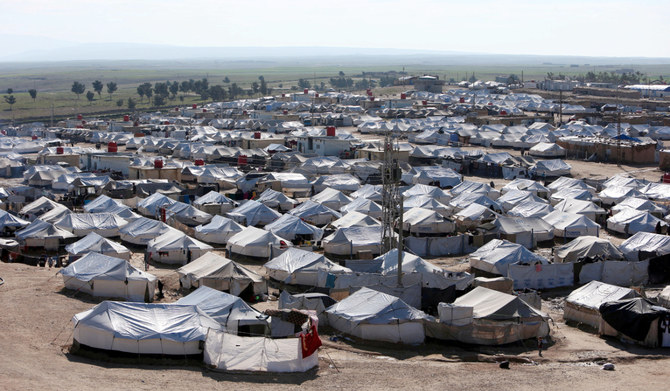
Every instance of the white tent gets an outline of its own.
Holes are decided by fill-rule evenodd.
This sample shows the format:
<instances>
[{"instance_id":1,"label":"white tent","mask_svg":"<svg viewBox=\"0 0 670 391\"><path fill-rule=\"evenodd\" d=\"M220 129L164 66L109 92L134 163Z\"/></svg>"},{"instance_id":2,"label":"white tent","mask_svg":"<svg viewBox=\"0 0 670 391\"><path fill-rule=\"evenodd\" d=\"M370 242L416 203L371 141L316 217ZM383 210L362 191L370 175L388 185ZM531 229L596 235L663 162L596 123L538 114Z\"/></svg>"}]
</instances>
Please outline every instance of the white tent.
<instances>
[{"instance_id":1,"label":"white tent","mask_svg":"<svg viewBox=\"0 0 670 391\"><path fill-rule=\"evenodd\" d=\"M648 211L648 212L657 217L661 217L666 214L666 209L658 205L652 201L643 198L627 197L622 201L618 203L611 208L612 213L616 214L620 211L626 208L631 208L631 209Z\"/></svg>"},{"instance_id":2,"label":"white tent","mask_svg":"<svg viewBox=\"0 0 670 391\"><path fill-rule=\"evenodd\" d=\"M131 303L104 301L90 310L78 314L73 317L74 329L73 339L77 344L99 349L138 354L159 354L181 356L202 354L201 344L206 338L208 330L224 330L223 326L208 316L196 306L190 305Z\"/></svg>"},{"instance_id":3,"label":"white tent","mask_svg":"<svg viewBox=\"0 0 670 391\"><path fill-rule=\"evenodd\" d=\"M571 166L560 159L554 159L552 160L542 160L536 161L535 165L530 169L531 174L533 174L538 177L557 177L561 176L570 175Z\"/></svg>"},{"instance_id":4,"label":"white tent","mask_svg":"<svg viewBox=\"0 0 670 391\"><path fill-rule=\"evenodd\" d=\"M125 206L119 201L111 198L105 195L101 195L92 201L84 205L84 210L88 213L93 213L106 212L112 209Z\"/></svg>"},{"instance_id":5,"label":"white tent","mask_svg":"<svg viewBox=\"0 0 670 391\"><path fill-rule=\"evenodd\" d=\"M137 209L142 215L150 217L158 217L161 208L165 208L177 202L174 200L160 193L154 193L137 204Z\"/></svg>"},{"instance_id":6,"label":"white tent","mask_svg":"<svg viewBox=\"0 0 670 391\"><path fill-rule=\"evenodd\" d=\"M208 252L190 263L176 270L179 275L180 285L186 289L204 286L223 291L227 291L233 295L238 296L251 285L251 293L255 295L267 293L267 286L262 276L242 266L231 260L212 252Z\"/></svg>"},{"instance_id":7,"label":"white tent","mask_svg":"<svg viewBox=\"0 0 670 391\"><path fill-rule=\"evenodd\" d=\"M193 203L194 206L202 210L211 214L224 214L228 212L233 209L237 205L234 201L222 194L215 191L211 191L203 196L197 198Z\"/></svg>"},{"instance_id":8,"label":"white tent","mask_svg":"<svg viewBox=\"0 0 670 391\"><path fill-rule=\"evenodd\" d=\"M320 192L327 188L334 189L343 192L350 193L359 189L360 185L360 180L350 174L338 174L334 175L322 175L311 184L316 192Z\"/></svg>"},{"instance_id":9,"label":"white tent","mask_svg":"<svg viewBox=\"0 0 670 391\"><path fill-rule=\"evenodd\" d=\"M465 290L474 278L468 273L458 273L448 271L434 265L415 255L403 251L402 258L402 272L406 274L409 273L417 273L421 275L421 282L423 287L428 288L446 289L450 286L455 285L457 290ZM379 273L386 276L397 274L398 260L398 250L394 249L374 259L380 263Z\"/></svg>"},{"instance_id":10,"label":"white tent","mask_svg":"<svg viewBox=\"0 0 670 391\"><path fill-rule=\"evenodd\" d=\"M310 200L325 206L336 211L340 211L341 207L349 203L353 200L340 191L332 188L325 188L320 192L311 197Z\"/></svg>"},{"instance_id":11,"label":"white tent","mask_svg":"<svg viewBox=\"0 0 670 391\"><path fill-rule=\"evenodd\" d=\"M485 195L481 193L461 193L449 202L448 206L452 208L457 212L468 207L473 204L479 204L501 213L503 212L502 206L498 202L494 201Z\"/></svg>"},{"instance_id":12,"label":"white tent","mask_svg":"<svg viewBox=\"0 0 670 391\"><path fill-rule=\"evenodd\" d=\"M518 265L549 264L548 260L541 256L530 251L523 246L518 244L512 243L506 240L502 240L494 239L480 248L469 256L470 266L488 273L507 276L507 269L508 265Z\"/></svg>"},{"instance_id":13,"label":"white tent","mask_svg":"<svg viewBox=\"0 0 670 391\"><path fill-rule=\"evenodd\" d=\"M505 185L501 190L502 194L504 194L512 190L521 190L528 191L539 197L545 198L549 195L550 191L549 189L536 181L529 179L521 178L517 178Z\"/></svg>"},{"instance_id":14,"label":"white tent","mask_svg":"<svg viewBox=\"0 0 670 391\"><path fill-rule=\"evenodd\" d=\"M550 224L554 227L554 233L556 237L574 238L581 236L598 236L600 227L597 223L585 216L576 214L562 212L556 210L543 217L544 221Z\"/></svg>"},{"instance_id":15,"label":"white tent","mask_svg":"<svg viewBox=\"0 0 670 391\"><path fill-rule=\"evenodd\" d=\"M205 286L201 286L186 296L178 300L174 305L183 305L196 306L208 316L223 326L227 332L240 335L264 335L268 330L268 321L262 316L260 312L251 307L238 296L230 294Z\"/></svg>"},{"instance_id":16,"label":"white tent","mask_svg":"<svg viewBox=\"0 0 670 391\"><path fill-rule=\"evenodd\" d=\"M124 246L103 237L94 232L92 232L76 242L68 245L64 248L68 253L74 256L79 256L91 252L99 253L104 255L123 259L130 260L132 254L129 249Z\"/></svg>"},{"instance_id":17,"label":"white tent","mask_svg":"<svg viewBox=\"0 0 670 391\"><path fill-rule=\"evenodd\" d=\"M477 194L484 195L492 200L496 200L500 196L500 192L489 185L489 184L471 181L464 181L459 184L450 190L450 193L455 196L458 196L462 194Z\"/></svg>"},{"instance_id":18,"label":"white tent","mask_svg":"<svg viewBox=\"0 0 670 391\"><path fill-rule=\"evenodd\" d=\"M449 202L452 197L449 193L438 187L421 184L416 184L407 189L402 194L406 201L407 200L419 196L425 196L436 199L439 203L445 204Z\"/></svg>"},{"instance_id":19,"label":"white tent","mask_svg":"<svg viewBox=\"0 0 670 391\"><path fill-rule=\"evenodd\" d=\"M440 303L438 310L440 317L440 323L427 323L427 329L428 335L439 339L454 340L466 343L486 345L499 345L511 343L531 338L546 337L549 333L548 316L532 307L519 297L480 286L456 299L453 304Z\"/></svg>"},{"instance_id":20,"label":"white tent","mask_svg":"<svg viewBox=\"0 0 670 391\"><path fill-rule=\"evenodd\" d=\"M545 200L540 198L531 192L523 190L510 190L496 200L500 203L504 211L508 211L512 209L517 205L523 202L528 202L530 201L538 203L548 203Z\"/></svg>"},{"instance_id":21,"label":"white tent","mask_svg":"<svg viewBox=\"0 0 670 391\"><path fill-rule=\"evenodd\" d=\"M511 217L499 216L493 221L494 231L499 233L507 239L516 243L521 244L528 248L534 248L537 241L538 242L550 240L554 238L554 228L549 224L540 218L534 217L530 218L520 217Z\"/></svg>"},{"instance_id":22,"label":"white tent","mask_svg":"<svg viewBox=\"0 0 670 391\"><path fill-rule=\"evenodd\" d=\"M587 284L575 290L566 298L564 310L564 320L586 324L594 328L599 328L602 318L599 311L600 305L606 302L632 298L640 296L634 290L597 281L592 281Z\"/></svg>"},{"instance_id":23,"label":"white tent","mask_svg":"<svg viewBox=\"0 0 670 391\"><path fill-rule=\"evenodd\" d=\"M622 252L628 261L638 262L644 259L657 257L670 254L670 236L663 235L645 232L638 232L629 238L620 245L619 248Z\"/></svg>"},{"instance_id":24,"label":"white tent","mask_svg":"<svg viewBox=\"0 0 670 391\"><path fill-rule=\"evenodd\" d=\"M195 226L208 223L213 217L212 215L196 208L195 207L182 202L177 202L166 208L166 221L173 219L188 226Z\"/></svg>"},{"instance_id":25,"label":"white tent","mask_svg":"<svg viewBox=\"0 0 670 391\"><path fill-rule=\"evenodd\" d=\"M622 252L608 240L592 236L581 236L561 246L554 248L554 262L575 262L581 258L594 258L599 257L604 260L623 260L624 256Z\"/></svg>"},{"instance_id":26,"label":"white tent","mask_svg":"<svg viewBox=\"0 0 670 391\"><path fill-rule=\"evenodd\" d=\"M330 326L340 331L357 337L366 340L384 341L394 343L417 344L423 343L425 338L424 323L431 318L421 311L407 304L397 297L366 288L362 288L353 294L330 307L326 310Z\"/></svg>"},{"instance_id":27,"label":"white tent","mask_svg":"<svg viewBox=\"0 0 670 391\"><path fill-rule=\"evenodd\" d=\"M126 260L118 258L91 252L59 271L62 275L66 288L85 293L98 297L121 298L132 301L153 301L157 277L133 267Z\"/></svg>"},{"instance_id":28,"label":"white tent","mask_svg":"<svg viewBox=\"0 0 670 391\"><path fill-rule=\"evenodd\" d=\"M380 219L382 215L382 209L380 205L373 201L364 197L360 197L355 199L350 203L346 205L341 207L342 213L348 213L354 211L362 213L370 216L377 219Z\"/></svg>"},{"instance_id":29,"label":"white tent","mask_svg":"<svg viewBox=\"0 0 670 391\"><path fill-rule=\"evenodd\" d=\"M61 241L68 239L75 238L75 235L67 231L57 227L49 223L36 219L29 225L15 234L16 238L23 242L27 247L41 247L50 250L57 250Z\"/></svg>"},{"instance_id":30,"label":"white tent","mask_svg":"<svg viewBox=\"0 0 670 391\"><path fill-rule=\"evenodd\" d=\"M284 250L293 245L289 241L285 240L270 232L265 230L253 227L248 227L228 239L227 247L231 253L244 256L263 258L267 258Z\"/></svg>"},{"instance_id":31,"label":"white tent","mask_svg":"<svg viewBox=\"0 0 670 391\"><path fill-rule=\"evenodd\" d=\"M323 226L343 216L339 213L321 204L319 204L310 200L307 200L299 206L288 212L288 213L316 226Z\"/></svg>"},{"instance_id":32,"label":"white tent","mask_svg":"<svg viewBox=\"0 0 670 391\"><path fill-rule=\"evenodd\" d=\"M38 199L24 206L19 212L19 216L20 216L31 222L45 213L59 206L64 207L64 206L43 196Z\"/></svg>"},{"instance_id":33,"label":"white tent","mask_svg":"<svg viewBox=\"0 0 670 391\"><path fill-rule=\"evenodd\" d=\"M549 204L537 202L529 200L518 203L515 207L508 211L508 216L517 217L525 217L529 218L534 217L543 217L550 213L554 211L554 207Z\"/></svg>"},{"instance_id":34,"label":"white tent","mask_svg":"<svg viewBox=\"0 0 670 391\"><path fill-rule=\"evenodd\" d=\"M403 221L403 230L415 234L442 235L456 231L455 230L455 224L433 210L415 207L404 212Z\"/></svg>"},{"instance_id":35,"label":"white tent","mask_svg":"<svg viewBox=\"0 0 670 391\"><path fill-rule=\"evenodd\" d=\"M271 232L284 239L292 241L302 239L312 241L320 241L323 235L323 230L305 222L301 219L290 214L285 214L272 223L265 226L264 229Z\"/></svg>"},{"instance_id":36,"label":"white tent","mask_svg":"<svg viewBox=\"0 0 670 391\"><path fill-rule=\"evenodd\" d=\"M550 158L555 157L557 158L565 156L566 152L564 148L554 143L541 142L537 144L529 149L529 155L537 157Z\"/></svg>"},{"instance_id":37,"label":"white tent","mask_svg":"<svg viewBox=\"0 0 670 391\"><path fill-rule=\"evenodd\" d=\"M7 212L3 210L0 210L0 231L7 233L13 232L21 229L29 225L30 222L22 219Z\"/></svg>"},{"instance_id":38,"label":"white tent","mask_svg":"<svg viewBox=\"0 0 670 391\"><path fill-rule=\"evenodd\" d=\"M355 199L359 198L363 198L368 199L374 201L382 201L383 196L382 192L383 190L382 185L365 184L359 189L351 194L351 197Z\"/></svg>"},{"instance_id":39,"label":"white tent","mask_svg":"<svg viewBox=\"0 0 670 391\"><path fill-rule=\"evenodd\" d=\"M556 210L567 213L583 215L594 221L597 221L597 216L602 216L607 213L604 209L598 206L592 202L587 200L569 199L564 199L555 205L554 208Z\"/></svg>"},{"instance_id":40,"label":"white tent","mask_svg":"<svg viewBox=\"0 0 670 391\"><path fill-rule=\"evenodd\" d=\"M550 197L550 202L555 205L564 200L568 199L572 199L598 202L599 199L593 195L590 191L586 189L565 187L558 190L553 191Z\"/></svg>"},{"instance_id":41,"label":"white tent","mask_svg":"<svg viewBox=\"0 0 670 391\"><path fill-rule=\"evenodd\" d=\"M176 230L172 230L163 234L148 242L146 251L150 253L150 258L161 263L178 264L185 264L189 263L193 260L198 258L213 248L213 247L190 237L183 233Z\"/></svg>"},{"instance_id":42,"label":"white tent","mask_svg":"<svg viewBox=\"0 0 670 391\"><path fill-rule=\"evenodd\" d=\"M291 294L286 291L282 291L279 297L278 304L278 309L298 309L315 311L319 320L319 325L324 326L328 324L327 314L325 312L326 309L337 302L326 294L314 292L299 294Z\"/></svg>"},{"instance_id":43,"label":"white tent","mask_svg":"<svg viewBox=\"0 0 670 391\"><path fill-rule=\"evenodd\" d=\"M647 211L643 210L637 210L629 208L618 211L620 212L607 219L607 229L612 231L631 235L640 232L654 232L658 224L667 229L668 224L664 221L654 216Z\"/></svg>"},{"instance_id":44,"label":"white tent","mask_svg":"<svg viewBox=\"0 0 670 391\"><path fill-rule=\"evenodd\" d=\"M238 207L228 212L227 216L238 223L248 226L263 226L272 222L279 218L281 214L259 202L253 200L249 200L242 204Z\"/></svg>"},{"instance_id":45,"label":"white tent","mask_svg":"<svg viewBox=\"0 0 670 391\"><path fill-rule=\"evenodd\" d=\"M557 191L561 189L575 189L586 190L595 195L597 189L585 183L580 179L572 178L565 176L557 179L545 187L552 191Z\"/></svg>"},{"instance_id":46,"label":"white tent","mask_svg":"<svg viewBox=\"0 0 670 391\"><path fill-rule=\"evenodd\" d=\"M142 217L124 226L119 232L121 240L130 243L138 245L147 245L148 242L161 235L167 232L176 230L159 221Z\"/></svg>"},{"instance_id":47,"label":"white tent","mask_svg":"<svg viewBox=\"0 0 670 391\"><path fill-rule=\"evenodd\" d=\"M323 255L295 248L290 248L279 256L272 259L264 265L268 276L275 280L288 284L325 287L325 280L328 274L334 274L353 273L350 269L341 266L329 260Z\"/></svg>"},{"instance_id":48,"label":"white tent","mask_svg":"<svg viewBox=\"0 0 670 391\"><path fill-rule=\"evenodd\" d=\"M604 205L613 205L618 204L625 199L629 197L635 197L644 198L643 194L635 188L631 187L617 186L609 186L602 190L598 195Z\"/></svg>"},{"instance_id":49,"label":"white tent","mask_svg":"<svg viewBox=\"0 0 670 391\"><path fill-rule=\"evenodd\" d=\"M468 229L473 228L487 221L493 220L498 215L488 207L474 203L454 214L457 224L463 229Z\"/></svg>"},{"instance_id":50,"label":"white tent","mask_svg":"<svg viewBox=\"0 0 670 391\"><path fill-rule=\"evenodd\" d=\"M408 199L403 199L403 206L404 212L412 208L416 207L434 210L436 212L445 217L449 218L452 213L452 208L442 203L435 198L423 195L417 195L419 196L414 196Z\"/></svg>"},{"instance_id":51,"label":"white tent","mask_svg":"<svg viewBox=\"0 0 670 391\"><path fill-rule=\"evenodd\" d=\"M43 214L38 218L41 220L53 224L68 215L73 213L75 213L68 208L59 204L58 206Z\"/></svg>"},{"instance_id":52,"label":"white tent","mask_svg":"<svg viewBox=\"0 0 670 391\"><path fill-rule=\"evenodd\" d=\"M112 237L119 236L120 229L129 223L124 219L119 217L115 214L109 213L72 213L66 215L62 218L54 223L54 225L73 233L80 238L92 232L94 232L104 237Z\"/></svg>"},{"instance_id":53,"label":"white tent","mask_svg":"<svg viewBox=\"0 0 670 391\"><path fill-rule=\"evenodd\" d=\"M244 229L244 227L231 219L216 214L209 223L205 225L199 225L194 228L194 238L207 242L219 244L226 244L229 238Z\"/></svg>"},{"instance_id":54,"label":"white tent","mask_svg":"<svg viewBox=\"0 0 670 391\"><path fill-rule=\"evenodd\" d=\"M343 256L351 256L356 255L360 252L371 252L373 256L381 254L381 236L382 226L361 227L355 226L346 228L338 228L336 232L323 239L323 247L325 253Z\"/></svg>"},{"instance_id":55,"label":"white tent","mask_svg":"<svg viewBox=\"0 0 670 391\"><path fill-rule=\"evenodd\" d=\"M274 190L270 188L268 188L255 200L271 208L275 209L279 209L279 211L287 211L293 209L298 202L282 193Z\"/></svg>"},{"instance_id":56,"label":"white tent","mask_svg":"<svg viewBox=\"0 0 670 391\"><path fill-rule=\"evenodd\" d=\"M328 227L339 228L346 228L356 226L367 227L372 226L381 225L380 221L362 213L353 211L344 215L340 218L330 223Z\"/></svg>"}]
</instances>

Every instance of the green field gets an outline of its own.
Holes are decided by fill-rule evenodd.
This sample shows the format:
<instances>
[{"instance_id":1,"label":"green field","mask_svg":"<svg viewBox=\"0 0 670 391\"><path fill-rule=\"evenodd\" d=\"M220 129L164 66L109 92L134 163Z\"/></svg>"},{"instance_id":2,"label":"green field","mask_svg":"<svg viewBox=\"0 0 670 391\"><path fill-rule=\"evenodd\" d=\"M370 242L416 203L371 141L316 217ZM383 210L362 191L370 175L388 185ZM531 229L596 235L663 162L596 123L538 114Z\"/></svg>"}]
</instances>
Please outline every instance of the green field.
<instances>
[{"instance_id":1,"label":"green field","mask_svg":"<svg viewBox=\"0 0 670 391\"><path fill-rule=\"evenodd\" d=\"M0 120L10 120L25 121L37 118L44 120L53 113L58 118L71 117L77 114L96 113L127 109L126 105L120 108L116 104L117 100L131 97L139 102L136 110L146 110L150 107L146 98L142 104L136 91L137 85L148 82L180 81L207 78L210 86L218 84L228 86L222 81L226 77L246 90L262 74L275 93L290 90L290 86L296 86L300 77L319 84L337 76L340 71L355 79L360 79L361 72L404 71L412 75L433 74L445 79L461 80L474 74L479 80L493 80L496 76L523 75L524 80L542 80L549 72L573 76L590 72L613 71L623 68L630 68L656 79L659 75L670 79L670 65L645 64L641 65L621 64L603 65L571 64L515 65L503 64L477 65L393 64L354 66L350 65L324 64L324 61L303 64L298 62L289 64L259 61L220 62L208 60L204 61L141 61L38 63L0 63L0 91L3 95L8 88L13 88L17 101L11 112L4 100L0 101ZM88 91L93 89L91 83L95 80L100 80L104 83L111 81L118 83L118 90L110 100L104 88L101 98L96 94L94 102L88 102L83 93L77 101L75 94L69 91L74 80L84 83ZM183 104L179 99L166 101L166 107L203 102L198 95L185 95ZM37 99L33 102L28 93L29 88L38 90Z\"/></svg>"}]
</instances>

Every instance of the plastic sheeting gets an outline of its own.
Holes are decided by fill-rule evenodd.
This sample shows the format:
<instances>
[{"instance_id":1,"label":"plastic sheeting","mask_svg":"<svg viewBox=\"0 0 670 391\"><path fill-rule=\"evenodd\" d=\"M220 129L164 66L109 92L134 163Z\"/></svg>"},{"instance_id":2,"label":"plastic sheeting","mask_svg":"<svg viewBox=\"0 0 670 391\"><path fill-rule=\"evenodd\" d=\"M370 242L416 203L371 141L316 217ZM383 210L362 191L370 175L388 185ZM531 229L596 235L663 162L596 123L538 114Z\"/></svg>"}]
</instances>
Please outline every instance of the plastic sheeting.
<instances>
[{"instance_id":1,"label":"plastic sheeting","mask_svg":"<svg viewBox=\"0 0 670 391\"><path fill-rule=\"evenodd\" d=\"M599 310L600 305L606 302L631 298L639 296L635 291L631 289L608 284L598 281L591 281L591 282L575 290L566 298L564 310L564 319L586 324L594 328L598 328L602 319Z\"/></svg>"},{"instance_id":2,"label":"plastic sheeting","mask_svg":"<svg viewBox=\"0 0 670 391\"><path fill-rule=\"evenodd\" d=\"M574 285L573 264L547 264L545 265L509 265L507 276L514 280L514 289L518 290L527 289L548 289L566 286L570 286Z\"/></svg>"},{"instance_id":3,"label":"plastic sheeting","mask_svg":"<svg viewBox=\"0 0 670 391\"><path fill-rule=\"evenodd\" d=\"M649 260L638 262L610 261L590 263L582 266L579 276L579 283L582 284L595 280L615 285L627 286L636 285L642 285L647 284L649 277L648 272Z\"/></svg>"},{"instance_id":4,"label":"plastic sheeting","mask_svg":"<svg viewBox=\"0 0 670 391\"><path fill-rule=\"evenodd\" d=\"M629 238L620 245L619 248L623 253L627 260L632 261L637 261L643 259L656 257L668 254L670 254L670 236L656 234L645 232L639 232Z\"/></svg>"}]
</instances>

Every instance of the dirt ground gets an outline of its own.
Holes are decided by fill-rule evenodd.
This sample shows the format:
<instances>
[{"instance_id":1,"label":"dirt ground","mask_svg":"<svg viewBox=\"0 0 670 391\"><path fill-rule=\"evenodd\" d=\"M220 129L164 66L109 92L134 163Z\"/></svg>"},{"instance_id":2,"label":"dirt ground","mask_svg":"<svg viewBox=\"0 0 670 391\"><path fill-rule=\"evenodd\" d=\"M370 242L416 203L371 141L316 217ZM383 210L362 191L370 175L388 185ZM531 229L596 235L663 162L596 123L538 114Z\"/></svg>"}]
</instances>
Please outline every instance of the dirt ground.
<instances>
[{"instance_id":1,"label":"dirt ground","mask_svg":"<svg viewBox=\"0 0 670 391\"><path fill-rule=\"evenodd\" d=\"M345 340L331 341L329 333L322 335L324 345L320 350L320 367L303 374L259 374L214 372L196 364L184 365L176 363L149 365L139 362L94 360L69 353L73 327L70 320L74 314L89 309L101 300L64 290L62 280L55 269L0 263L0 277L5 281L0 290L0 390L131 389L241 388L268 389L377 389L532 390L544 389L635 390L667 390L670 379L670 349L645 349L610 338L600 338L597 334L566 325L562 318L562 298L570 291L556 292L543 298L543 308L553 319L551 341L541 358L533 341L527 341L502 347L480 347L433 341L417 347ZM628 173L636 177L657 181L662 173L654 167L634 167L566 160L573 166L573 177L605 179L620 173ZM177 275L171 266L151 266L150 271L166 283L167 295L162 301L169 302L179 299ZM468 269L464 256L430 260L437 265L461 270ZM134 266L142 267L142 253L136 253L131 261ZM600 369L604 362L612 362L617 366L613 372ZM499 369L497 362L506 359L511 362L509 370ZM257 304L260 310L277 306L275 301ZM502 187L507 181L495 179L496 188ZM602 233L618 244L623 239ZM246 264L250 269L259 270L261 264ZM487 182L488 178L467 178Z\"/></svg>"}]
</instances>

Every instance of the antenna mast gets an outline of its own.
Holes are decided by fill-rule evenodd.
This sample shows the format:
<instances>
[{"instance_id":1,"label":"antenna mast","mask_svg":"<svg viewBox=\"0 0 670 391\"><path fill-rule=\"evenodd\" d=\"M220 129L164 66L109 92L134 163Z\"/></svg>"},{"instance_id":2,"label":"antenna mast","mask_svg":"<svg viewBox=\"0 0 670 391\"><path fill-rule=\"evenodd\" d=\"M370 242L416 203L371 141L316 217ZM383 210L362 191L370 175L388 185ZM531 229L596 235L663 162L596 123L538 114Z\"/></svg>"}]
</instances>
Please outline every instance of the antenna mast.
<instances>
[{"instance_id":1,"label":"antenna mast","mask_svg":"<svg viewBox=\"0 0 670 391\"><path fill-rule=\"evenodd\" d=\"M401 171L398 162L398 144L394 146L392 134L389 129L385 135L383 144L384 152L384 158L382 168L382 181L383 185L382 194L382 235L381 240L383 253L386 253L397 247L398 255L398 286L402 286L402 272L403 244L403 198L399 190L399 186L401 178ZM394 233L396 227L398 231L397 239Z\"/></svg>"}]
</instances>

